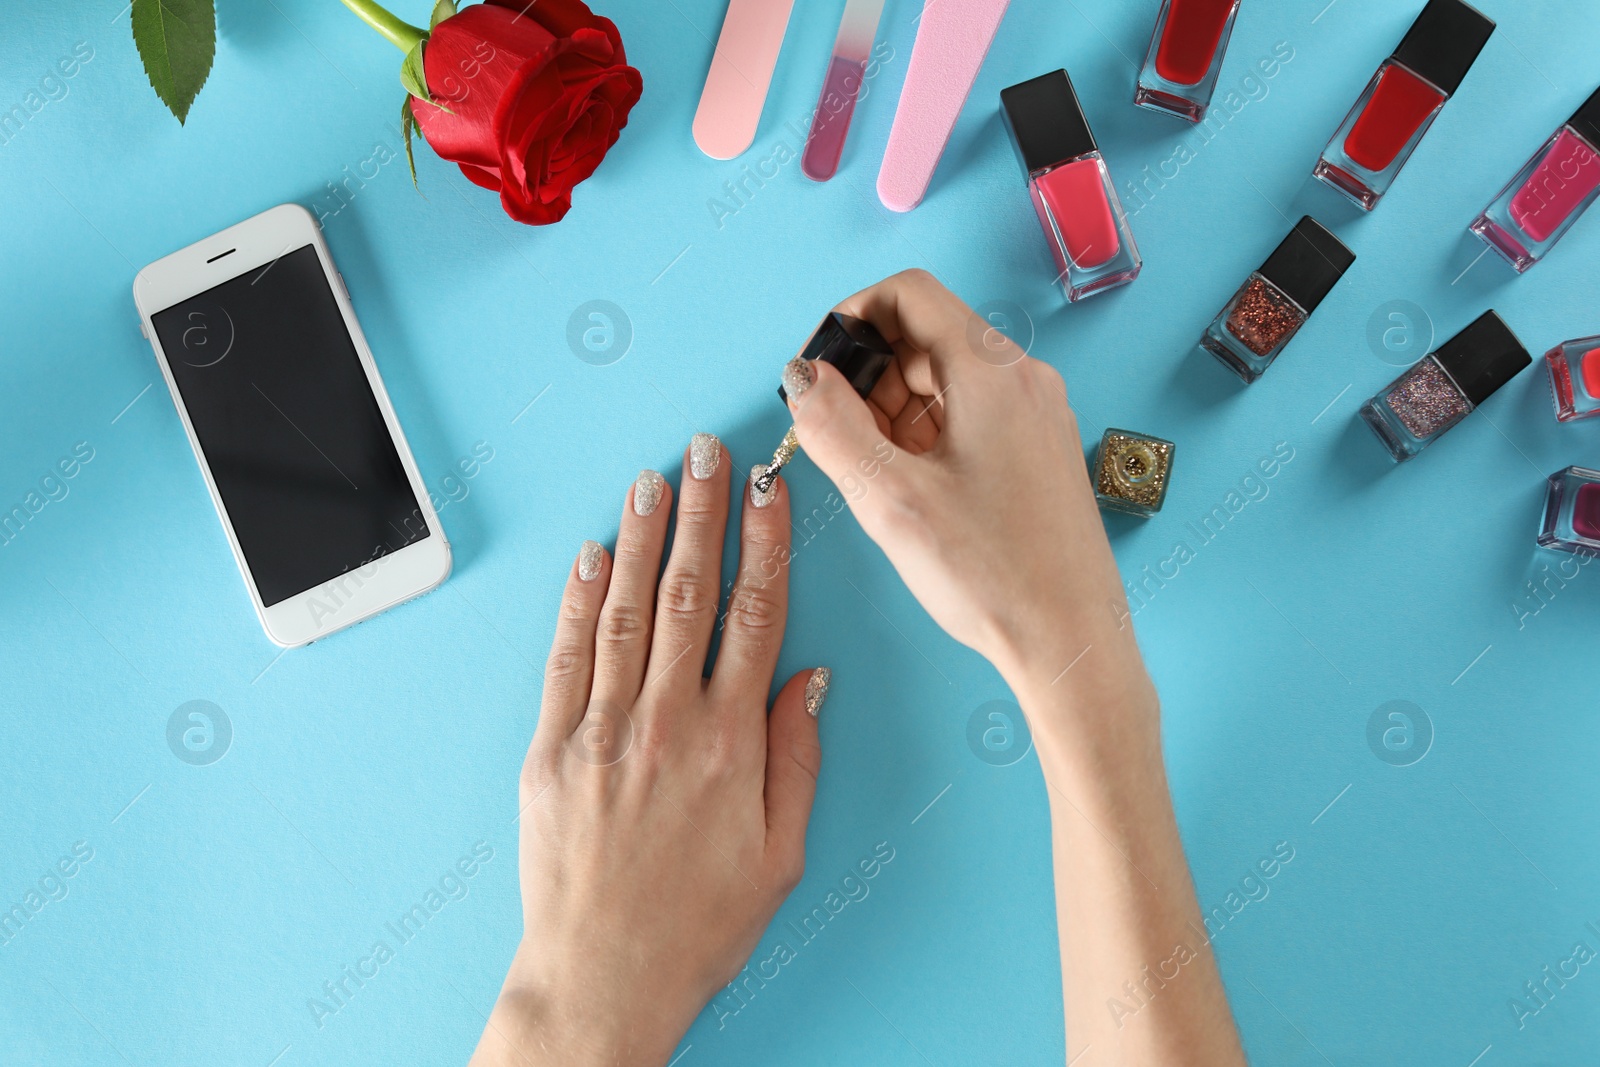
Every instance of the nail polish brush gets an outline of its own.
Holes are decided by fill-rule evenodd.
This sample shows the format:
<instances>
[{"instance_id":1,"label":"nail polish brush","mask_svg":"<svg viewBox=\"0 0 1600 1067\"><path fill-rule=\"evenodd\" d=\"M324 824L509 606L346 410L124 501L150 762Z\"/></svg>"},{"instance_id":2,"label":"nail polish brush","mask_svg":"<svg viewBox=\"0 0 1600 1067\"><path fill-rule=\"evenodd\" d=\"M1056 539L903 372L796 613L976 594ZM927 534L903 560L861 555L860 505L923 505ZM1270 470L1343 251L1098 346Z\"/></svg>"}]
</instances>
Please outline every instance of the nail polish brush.
<instances>
[{"instance_id":1,"label":"nail polish brush","mask_svg":"<svg viewBox=\"0 0 1600 1067\"><path fill-rule=\"evenodd\" d=\"M832 312L824 319L796 360L821 360L835 366L864 400L869 395L893 358L894 350L877 329L868 322L839 312ZM768 493L781 470L799 450L799 443L792 426L774 453L772 461L753 483L758 492ZM781 384L777 394L787 404L789 391Z\"/></svg>"}]
</instances>

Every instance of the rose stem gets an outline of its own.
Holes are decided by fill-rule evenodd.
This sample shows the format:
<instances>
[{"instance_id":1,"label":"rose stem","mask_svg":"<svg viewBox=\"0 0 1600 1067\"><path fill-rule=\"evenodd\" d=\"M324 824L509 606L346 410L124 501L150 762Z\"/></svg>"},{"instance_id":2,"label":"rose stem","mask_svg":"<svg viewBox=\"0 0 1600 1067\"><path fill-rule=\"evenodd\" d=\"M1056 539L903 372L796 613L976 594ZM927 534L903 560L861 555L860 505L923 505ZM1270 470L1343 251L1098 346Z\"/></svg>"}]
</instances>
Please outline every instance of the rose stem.
<instances>
[{"instance_id":1,"label":"rose stem","mask_svg":"<svg viewBox=\"0 0 1600 1067\"><path fill-rule=\"evenodd\" d=\"M428 36L424 31L401 20L373 0L341 0L344 4L364 21L404 52L408 53Z\"/></svg>"}]
</instances>

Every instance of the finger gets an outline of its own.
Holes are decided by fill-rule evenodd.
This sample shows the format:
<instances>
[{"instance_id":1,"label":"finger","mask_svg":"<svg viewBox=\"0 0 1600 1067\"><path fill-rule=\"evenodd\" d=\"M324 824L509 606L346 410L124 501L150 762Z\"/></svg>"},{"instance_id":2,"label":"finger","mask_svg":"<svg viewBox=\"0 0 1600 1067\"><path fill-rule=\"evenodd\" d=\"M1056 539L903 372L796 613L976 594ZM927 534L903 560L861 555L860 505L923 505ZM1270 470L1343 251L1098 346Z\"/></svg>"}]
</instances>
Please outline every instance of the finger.
<instances>
[{"instance_id":1,"label":"finger","mask_svg":"<svg viewBox=\"0 0 1600 1067\"><path fill-rule=\"evenodd\" d=\"M610 577L610 561L603 547L593 540L584 542L570 572L559 611L556 629L545 671L540 713L533 744L537 747L554 748L564 744L584 714L590 698L594 660L596 625Z\"/></svg>"},{"instance_id":2,"label":"finger","mask_svg":"<svg viewBox=\"0 0 1600 1067\"><path fill-rule=\"evenodd\" d=\"M850 489L864 478L893 481L915 457L904 455L902 459L869 408L835 366L813 360L814 382L796 397L790 389L796 436L806 453L840 489L847 500L869 499Z\"/></svg>"},{"instance_id":3,"label":"finger","mask_svg":"<svg viewBox=\"0 0 1600 1067\"><path fill-rule=\"evenodd\" d=\"M979 362L968 340L974 323L985 326L963 302L926 271L910 270L896 274L846 299L834 309L870 321L895 347L904 381L912 392L927 395L939 395L964 365Z\"/></svg>"},{"instance_id":4,"label":"finger","mask_svg":"<svg viewBox=\"0 0 1600 1067\"><path fill-rule=\"evenodd\" d=\"M712 706L732 709L763 708L772 680L785 628L788 599L788 572L790 537L788 492L780 477L765 494L757 493L753 479L765 471L765 465L756 465L745 485L738 575L729 599L711 685Z\"/></svg>"},{"instance_id":5,"label":"finger","mask_svg":"<svg viewBox=\"0 0 1600 1067\"><path fill-rule=\"evenodd\" d=\"M805 837L814 800L821 759L817 719L832 676L827 667L794 675L780 692L773 705L767 724L768 745L765 784L768 858L783 873L790 889L797 883L803 870Z\"/></svg>"},{"instance_id":6,"label":"finger","mask_svg":"<svg viewBox=\"0 0 1600 1067\"><path fill-rule=\"evenodd\" d=\"M705 665L719 600L722 551L727 518L729 458L719 439L712 434L696 434L685 456L673 546L657 592L655 621L644 685L698 685Z\"/></svg>"},{"instance_id":7,"label":"finger","mask_svg":"<svg viewBox=\"0 0 1600 1067\"><path fill-rule=\"evenodd\" d=\"M939 427L934 417L941 404L932 398L913 395L911 400L892 422L890 437L899 446L917 456L933 448L939 437Z\"/></svg>"},{"instance_id":8,"label":"finger","mask_svg":"<svg viewBox=\"0 0 1600 1067\"><path fill-rule=\"evenodd\" d=\"M611 579L598 620L596 639L594 695L624 708L633 706L643 682L654 618L656 588L671 507L672 491L658 472L646 469L637 477L626 502L613 555Z\"/></svg>"},{"instance_id":9,"label":"finger","mask_svg":"<svg viewBox=\"0 0 1600 1067\"><path fill-rule=\"evenodd\" d=\"M912 396L896 359L890 362L868 397L869 403L879 409L891 420L900 414Z\"/></svg>"}]
</instances>

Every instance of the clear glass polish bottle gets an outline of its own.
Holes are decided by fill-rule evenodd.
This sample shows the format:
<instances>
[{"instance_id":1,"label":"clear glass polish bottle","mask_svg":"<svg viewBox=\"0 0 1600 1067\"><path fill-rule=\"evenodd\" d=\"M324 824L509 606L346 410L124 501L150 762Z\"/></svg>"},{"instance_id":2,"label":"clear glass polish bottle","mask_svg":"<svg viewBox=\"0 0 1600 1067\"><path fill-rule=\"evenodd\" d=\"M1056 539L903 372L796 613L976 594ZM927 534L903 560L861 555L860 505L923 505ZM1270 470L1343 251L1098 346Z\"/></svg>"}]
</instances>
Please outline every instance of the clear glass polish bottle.
<instances>
[{"instance_id":1,"label":"clear glass polish bottle","mask_svg":"<svg viewBox=\"0 0 1600 1067\"><path fill-rule=\"evenodd\" d=\"M1429 0L1391 57L1383 63L1328 144L1312 174L1365 210L1371 211L1387 191L1449 98L1454 94L1494 30L1495 23L1462 0Z\"/></svg>"},{"instance_id":2,"label":"clear glass polish bottle","mask_svg":"<svg viewBox=\"0 0 1600 1067\"><path fill-rule=\"evenodd\" d=\"M1259 378L1297 334L1299 330L1356 259L1355 253L1311 216L1304 216L1278 247L1223 308L1201 339L1200 345L1248 384Z\"/></svg>"},{"instance_id":3,"label":"clear glass polish bottle","mask_svg":"<svg viewBox=\"0 0 1600 1067\"><path fill-rule=\"evenodd\" d=\"M1241 0L1163 0L1145 61L1137 82L1135 105L1173 115L1194 123L1202 121L1209 107Z\"/></svg>"},{"instance_id":4,"label":"clear glass polish bottle","mask_svg":"<svg viewBox=\"0 0 1600 1067\"><path fill-rule=\"evenodd\" d=\"M1520 274L1538 262L1553 248L1600 194L1600 90L1596 90L1569 120L1549 138L1483 212L1470 224L1468 228Z\"/></svg>"},{"instance_id":5,"label":"clear glass polish bottle","mask_svg":"<svg viewBox=\"0 0 1600 1067\"><path fill-rule=\"evenodd\" d=\"M1066 71L1058 70L1006 88L1000 93L1002 117L1027 178L1029 192L1069 302L1134 281L1143 265L1110 175Z\"/></svg>"},{"instance_id":6,"label":"clear glass polish bottle","mask_svg":"<svg viewBox=\"0 0 1600 1067\"><path fill-rule=\"evenodd\" d=\"M1363 406L1360 413L1397 463L1414 457L1467 416L1531 362L1531 356L1501 318L1491 309L1412 367Z\"/></svg>"}]
</instances>

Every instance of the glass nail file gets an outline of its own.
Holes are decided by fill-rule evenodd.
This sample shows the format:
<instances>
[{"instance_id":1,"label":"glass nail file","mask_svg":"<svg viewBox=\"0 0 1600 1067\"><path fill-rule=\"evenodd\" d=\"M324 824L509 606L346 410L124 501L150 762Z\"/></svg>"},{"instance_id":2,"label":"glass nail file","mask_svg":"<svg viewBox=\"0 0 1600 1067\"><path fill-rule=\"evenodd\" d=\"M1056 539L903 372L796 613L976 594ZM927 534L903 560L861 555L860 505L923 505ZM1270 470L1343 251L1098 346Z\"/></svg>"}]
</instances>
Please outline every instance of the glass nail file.
<instances>
[{"instance_id":1,"label":"glass nail file","mask_svg":"<svg viewBox=\"0 0 1600 1067\"><path fill-rule=\"evenodd\" d=\"M857 100L862 86L885 0L848 0L840 24L801 162L803 174L819 182L827 181L836 173Z\"/></svg>"}]
</instances>

